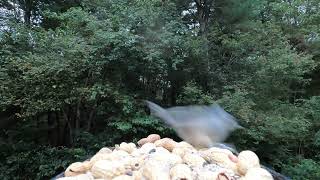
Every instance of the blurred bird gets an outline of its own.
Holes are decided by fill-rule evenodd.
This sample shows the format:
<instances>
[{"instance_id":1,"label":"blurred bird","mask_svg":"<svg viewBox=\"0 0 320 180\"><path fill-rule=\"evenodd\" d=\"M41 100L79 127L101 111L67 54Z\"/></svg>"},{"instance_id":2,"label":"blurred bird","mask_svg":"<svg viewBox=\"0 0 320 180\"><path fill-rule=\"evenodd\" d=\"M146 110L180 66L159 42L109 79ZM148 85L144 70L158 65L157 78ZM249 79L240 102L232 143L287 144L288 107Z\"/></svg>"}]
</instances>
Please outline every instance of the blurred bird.
<instances>
[{"instance_id":1,"label":"blurred bird","mask_svg":"<svg viewBox=\"0 0 320 180\"><path fill-rule=\"evenodd\" d=\"M201 105L179 106L169 108L165 109L154 103L149 101L145 101L150 110L151 114L152 115L161 119L168 125L173 128L179 137L185 141L191 144L197 148L202 148L219 147L228 149L232 151L232 152L236 152L235 147L229 144L223 143L230 134L233 131L239 128L243 128L238 123L234 117L222 109L219 105L215 104L208 106Z\"/></svg>"}]
</instances>

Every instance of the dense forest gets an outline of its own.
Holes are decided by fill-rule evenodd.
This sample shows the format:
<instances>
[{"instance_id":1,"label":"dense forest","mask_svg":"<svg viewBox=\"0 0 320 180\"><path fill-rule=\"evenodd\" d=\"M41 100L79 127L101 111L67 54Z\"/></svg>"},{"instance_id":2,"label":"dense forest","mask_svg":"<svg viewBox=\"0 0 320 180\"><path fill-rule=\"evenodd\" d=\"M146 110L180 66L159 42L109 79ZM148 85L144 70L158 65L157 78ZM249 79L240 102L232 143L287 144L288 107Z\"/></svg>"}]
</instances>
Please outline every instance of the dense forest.
<instances>
[{"instance_id":1,"label":"dense forest","mask_svg":"<svg viewBox=\"0 0 320 180\"><path fill-rule=\"evenodd\" d=\"M295 179L320 179L320 78L319 74L320 50L320 0L115 0L2 0L0 4L0 85L0 179L48 179L60 173L72 162L86 159L104 146L110 146L125 141L135 141L151 133L178 139L176 133L157 119L150 116L142 100L150 100L166 107L181 105L218 103L226 110L237 118L244 129L234 132L227 141L234 143L238 150L249 149L257 153L264 165Z\"/></svg>"}]
</instances>

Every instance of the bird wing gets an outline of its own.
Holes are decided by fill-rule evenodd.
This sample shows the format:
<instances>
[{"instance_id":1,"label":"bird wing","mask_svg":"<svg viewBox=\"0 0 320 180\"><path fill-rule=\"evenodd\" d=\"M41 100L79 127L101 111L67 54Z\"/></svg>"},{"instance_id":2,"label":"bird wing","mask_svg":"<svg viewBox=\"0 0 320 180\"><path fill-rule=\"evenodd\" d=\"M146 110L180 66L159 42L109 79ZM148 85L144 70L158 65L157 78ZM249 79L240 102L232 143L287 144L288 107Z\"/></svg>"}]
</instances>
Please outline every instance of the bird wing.
<instances>
[{"instance_id":1,"label":"bird wing","mask_svg":"<svg viewBox=\"0 0 320 180\"><path fill-rule=\"evenodd\" d=\"M156 104L146 100L146 102L151 111L151 114L161 119L172 127L182 139L195 143L199 142L200 143L210 145L215 143L224 141L230 133L233 130L239 126L235 118L225 111L218 105L204 106L197 105L183 106L178 106L165 109Z\"/></svg>"}]
</instances>

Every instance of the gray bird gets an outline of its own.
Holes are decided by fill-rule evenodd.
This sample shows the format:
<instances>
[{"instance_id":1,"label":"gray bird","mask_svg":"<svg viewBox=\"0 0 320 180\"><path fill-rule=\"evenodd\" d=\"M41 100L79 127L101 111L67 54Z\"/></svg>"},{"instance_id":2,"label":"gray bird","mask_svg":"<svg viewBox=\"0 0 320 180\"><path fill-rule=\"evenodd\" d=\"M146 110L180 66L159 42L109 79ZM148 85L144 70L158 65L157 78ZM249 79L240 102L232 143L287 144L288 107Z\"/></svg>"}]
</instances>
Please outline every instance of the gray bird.
<instances>
[{"instance_id":1,"label":"gray bird","mask_svg":"<svg viewBox=\"0 0 320 180\"><path fill-rule=\"evenodd\" d=\"M174 129L177 134L180 138L198 148L209 148L215 146L225 148L231 150L235 153L235 149L226 143L222 143L229 136L231 132L239 128L242 128L238 123L234 117L222 109L219 105L215 104L209 106L201 105L179 106L169 108L165 109L154 103L146 100L146 103L149 108L152 115L161 119L168 125Z\"/></svg>"}]
</instances>

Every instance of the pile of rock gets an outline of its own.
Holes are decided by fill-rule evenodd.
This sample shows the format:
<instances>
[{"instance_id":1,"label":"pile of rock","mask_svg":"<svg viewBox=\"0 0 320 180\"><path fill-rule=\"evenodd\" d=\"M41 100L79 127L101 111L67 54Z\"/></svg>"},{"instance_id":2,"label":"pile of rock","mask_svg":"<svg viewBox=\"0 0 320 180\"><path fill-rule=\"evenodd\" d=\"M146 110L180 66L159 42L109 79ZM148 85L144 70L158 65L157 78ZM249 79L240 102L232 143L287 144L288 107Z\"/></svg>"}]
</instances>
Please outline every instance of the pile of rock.
<instances>
[{"instance_id":1,"label":"pile of rock","mask_svg":"<svg viewBox=\"0 0 320 180\"><path fill-rule=\"evenodd\" d=\"M242 151L237 157L229 150L212 147L208 149L197 149L186 142L176 142L169 138L161 138L156 134L151 134L147 138L141 139L137 144L123 142L119 145L115 145L114 149L107 148L103 148L88 161L72 163L66 170L63 177L59 180L92 180L96 179L113 180L229 180L233 179L250 180L272 180L273 178L269 172L261 167L258 156L253 151Z\"/></svg>"}]
</instances>

